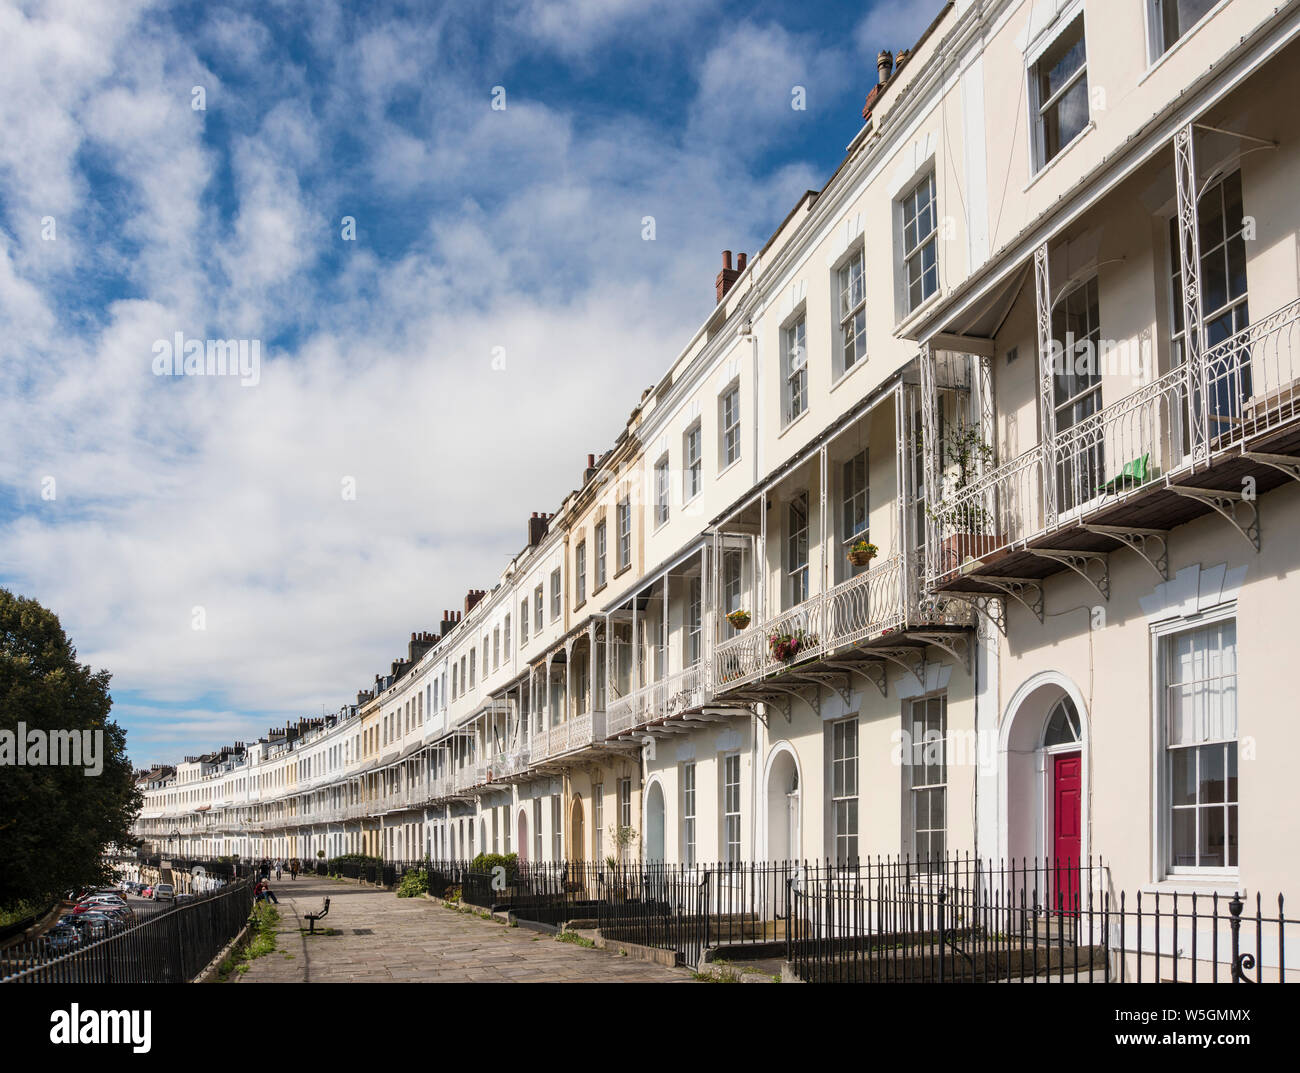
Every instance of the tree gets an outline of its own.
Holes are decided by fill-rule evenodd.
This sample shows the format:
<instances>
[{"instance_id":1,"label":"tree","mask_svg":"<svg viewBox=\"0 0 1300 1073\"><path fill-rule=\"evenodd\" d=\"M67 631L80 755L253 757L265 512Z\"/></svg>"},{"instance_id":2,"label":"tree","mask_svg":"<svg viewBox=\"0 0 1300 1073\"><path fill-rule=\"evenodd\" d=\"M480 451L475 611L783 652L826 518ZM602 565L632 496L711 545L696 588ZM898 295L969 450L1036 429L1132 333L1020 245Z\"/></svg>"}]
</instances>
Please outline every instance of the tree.
<instances>
[{"instance_id":1,"label":"tree","mask_svg":"<svg viewBox=\"0 0 1300 1073\"><path fill-rule=\"evenodd\" d=\"M131 830L142 804L125 747L125 731L110 719L109 671L96 671L76 661L76 651L61 627L58 617L35 601L0 588L0 735L12 746L22 724L25 732L102 731L101 772L91 775L85 765L16 765L13 753L0 765L0 907L46 899L82 885L103 882L111 877L102 857L107 845L133 843Z\"/></svg>"}]
</instances>

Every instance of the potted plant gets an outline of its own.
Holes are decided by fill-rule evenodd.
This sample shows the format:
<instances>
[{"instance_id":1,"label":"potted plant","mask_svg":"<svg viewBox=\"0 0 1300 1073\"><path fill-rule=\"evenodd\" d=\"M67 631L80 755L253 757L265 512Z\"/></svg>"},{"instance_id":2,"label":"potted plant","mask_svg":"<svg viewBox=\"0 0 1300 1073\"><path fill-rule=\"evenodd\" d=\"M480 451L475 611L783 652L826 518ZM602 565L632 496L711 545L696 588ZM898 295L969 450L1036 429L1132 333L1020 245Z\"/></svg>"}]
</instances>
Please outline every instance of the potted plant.
<instances>
[{"instance_id":1,"label":"potted plant","mask_svg":"<svg viewBox=\"0 0 1300 1073\"><path fill-rule=\"evenodd\" d=\"M943 509L948 516L950 532L944 538L939 551L942 568L946 574L975 567L965 565L972 562L976 564L992 553L997 541L993 515L982 502L968 502L954 508L950 506ZM950 429L941 446L943 463L956 469L951 493L945 499L960 495L976 478L979 471L993 464L996 456L993 447L985 442L980 426L973 425L957 425ZM926 510L936 518L941 512L928 505Z\"/></svg>"},{"instance_id":2,"label":"potted plant","mask_svg":"<svg viewBox=\"0 0 1300 1073\"><path fill-rule=\"evenodd\" d=\"M737 609L730 612L726 615L728 621L736 630L743 630L750 624L751 616L747 610L743 609Z\"/></svg>"},{"instance_id":3,"label":"potted plant","mask_svg":"<svg viewBox=\"0 0 1300 1073\"><path fill-rule=\"evenodd\" d=\"M867 566L878 554L878 546L868 541L864 539L853 542L848 551L848 559L855 566Z\"/></svg>"},{"instance_id":4,"label":"potted plant","mask_svg":"<svg viewBox=\"0 0 1300 1073\"><path fill-rule=\"evenodd\" d=\"M818 640L816 635L806 633L802 628L797 628L793 632L775 633L769 636L769 650L773 658L785 662L791 661L802 651L816 645Z\"/></svg>"}]
</instances>

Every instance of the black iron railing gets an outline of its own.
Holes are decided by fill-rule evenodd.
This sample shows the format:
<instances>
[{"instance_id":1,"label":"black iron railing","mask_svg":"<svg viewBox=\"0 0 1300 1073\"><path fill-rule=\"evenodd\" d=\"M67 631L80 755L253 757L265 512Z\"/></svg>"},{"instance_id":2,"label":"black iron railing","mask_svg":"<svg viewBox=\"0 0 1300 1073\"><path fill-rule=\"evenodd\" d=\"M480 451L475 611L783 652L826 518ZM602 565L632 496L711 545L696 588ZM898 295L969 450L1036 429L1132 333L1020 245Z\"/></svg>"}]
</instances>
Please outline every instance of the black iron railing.
<instances>
[{"instance_id":1,"label":"black iron railing","mask_svg":"<svg viewBox=\"0 0 1300 1073\"><path fill-rule=\"evenodd\" d=\"M0 950L0 982L141 983L187 982L196 978L247 922L253 903L252 881L243 879L207 894L194 896L102 938L89 941L55 939L45 936Z\"/></svg>"},{"instance_id":2,"label":"black iron railing","mask_svg":"<svg viewBox=\"0 0 1300 1073\"><path fill-rule=\"evenodd\" d=\"M1121 982L1158 980L1225 981L1288 979L1286 944L1300 938L1300 923L1286 918L1284 901L1244 903L1230 896L1158 891L1130 896L1114 889L1101 859L988 861L955 854L941 859L881 858L845 862L730 862L687 865L640 861L508 862L491 869L478 860L330 861L319 869L393 887L407 871L425 870L430 892L440 896L456 891L466 903L544 925L598 928L606 940L672 951L684 963L695 967L708 949L729 959L780 958L799 979L822 982L1033 981Z\"/></svg>"},{"instance_id":3,"label":"black iron railing","mask_svg":"<svg viewBox=\"0 0 1300 1073\"><path fill-rule=\"evenodd\" d=\"M1099 860L980 861L972 858L946 858L941 861L879 861L841 865L803 865L792 879L787 959L796 977L811 982L1106 982L1287 980L1286 945L1300 937L1300 922L1286 918L1283 897L1277 898L1275 915L1258 894L1251 907L1234 896L1167 891L1141 892L1134 898L1110 888L1108 872Z\"/></svg>"}]
</instances>

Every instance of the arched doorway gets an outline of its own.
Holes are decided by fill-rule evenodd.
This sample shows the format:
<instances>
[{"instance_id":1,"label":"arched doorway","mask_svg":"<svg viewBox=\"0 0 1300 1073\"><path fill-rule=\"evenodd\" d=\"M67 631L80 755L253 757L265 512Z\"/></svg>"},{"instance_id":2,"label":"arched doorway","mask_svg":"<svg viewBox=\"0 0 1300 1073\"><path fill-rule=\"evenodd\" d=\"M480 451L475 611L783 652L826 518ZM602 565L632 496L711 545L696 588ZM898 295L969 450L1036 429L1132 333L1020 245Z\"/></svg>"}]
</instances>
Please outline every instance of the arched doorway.
<instances>
[{"instance_id":1,"label":"arched doorway","mask_svg":"<svg viewBox=\"0 0 1300 1073\"><path fill-rule=\"evenodd\" d=\"M570 859L577 861L582 861L586 859L584 817L583 803L580 795L575 795L571 805L570 828Z\"/></svg>"},{"instance_id":2,"label":"arched doorway","mask_svg":"<svg viewBox=\"0 0 1300 1073\"><path fill-rule=\"evenodd\" d=\"M663 861L665 856L665 800L660 782L656 777L650 783L646 791L645 820L645 858L650 861Z\"/></svg>"},{"instance_id":3,"label":"arched doorway","mask_svg":"<svg viewBox=\"0 0 1300 1073\"><path fill-rule=\"evenodd\" d=\"M770 861L798 860L802 855L800 782L796 756L788 743L778 743L769 756L766 783L766 858Z\"/></svg>"},{"instance_id":4,"label":"arched doorway","mask_svg":"<svg viewBox=\"0 0 1300 1073\"><path fill-rule=\"evenodd\" d=\"M518 861L524 862L528 860L528 831L526 810L521 808L518 813L517 820L517 831L518 835L517 848Z\"/></svg>"},{"instance_id":5,"label":"arched doorway","mask_svg":"<svg viewBox=\"0 0 1300 1073\"><path fill-rule=\"evenodd\" d=\"M1015 861L1038 859L1049 863L1053 875L1044 878L1054 903L1068 910L1077 906L1081 895L1081 867L1088 853L1087 777L1089 749L1086 714L1081 694L1070 680L1055 672L1046 672L1025 683L1012 698L1002 732L1002 840L1006 856Z\"/></svg>"}]
</instances>

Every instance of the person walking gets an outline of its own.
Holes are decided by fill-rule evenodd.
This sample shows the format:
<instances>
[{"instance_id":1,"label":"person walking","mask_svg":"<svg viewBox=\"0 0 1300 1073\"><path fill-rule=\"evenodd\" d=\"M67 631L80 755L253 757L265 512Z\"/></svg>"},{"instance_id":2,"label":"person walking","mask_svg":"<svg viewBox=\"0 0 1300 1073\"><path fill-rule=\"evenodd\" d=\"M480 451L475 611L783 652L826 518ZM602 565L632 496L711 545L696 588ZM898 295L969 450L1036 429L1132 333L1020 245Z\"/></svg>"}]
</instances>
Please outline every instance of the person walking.
<instances>
[{"instance_id":1,"label":"person walking","mask_svg":"<svg viewBox=\"0 0 1300 1073\"><path fill-rule=\"evenodd\" d=\"M291 879L295 881L299 871L300 863L298 859L294 858L290 864L290 871Z\"/></svg>"}]
</instances>

